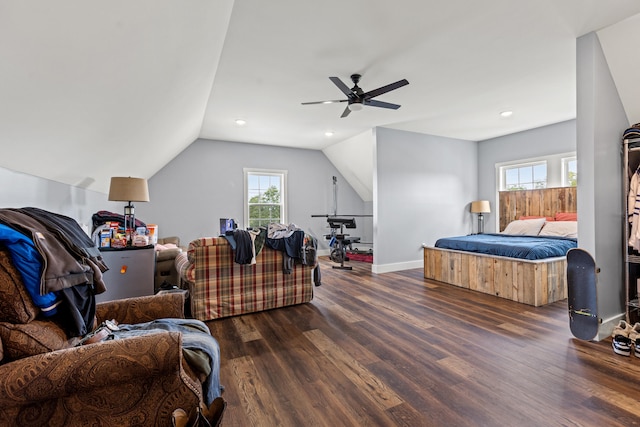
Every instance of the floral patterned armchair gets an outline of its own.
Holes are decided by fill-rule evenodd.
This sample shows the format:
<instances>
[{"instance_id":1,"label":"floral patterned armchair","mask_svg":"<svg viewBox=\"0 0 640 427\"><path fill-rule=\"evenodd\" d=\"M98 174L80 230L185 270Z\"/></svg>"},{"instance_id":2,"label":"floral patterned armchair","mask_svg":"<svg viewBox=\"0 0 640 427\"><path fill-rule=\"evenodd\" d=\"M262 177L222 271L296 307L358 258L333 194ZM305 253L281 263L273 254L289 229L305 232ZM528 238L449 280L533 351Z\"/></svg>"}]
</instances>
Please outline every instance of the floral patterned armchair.
<instances>
[{"instance_id":1,"label":"floral patterned armchair","mask_svg":"<svg viewBox=\"0 0 640 427\"><path fill-rule=\"evenodd\" d=\"M0 247L0 425L38 425L65 426L69 425L124 426L142 425L171 426L172 412L177 408L195 409L202 400L202 383L185 362L181 348L182 334L174 332L166 332L77 346L79 338L67 338L65 333L54 321L38 317L38 311L23 286L19 274L12 265L8 252ZM145 297L134 298L97 304L97 323L114 318L121 323L140 323L167 317L184 317L184 295L180 291Z\"/></svg>"}]
</instances>

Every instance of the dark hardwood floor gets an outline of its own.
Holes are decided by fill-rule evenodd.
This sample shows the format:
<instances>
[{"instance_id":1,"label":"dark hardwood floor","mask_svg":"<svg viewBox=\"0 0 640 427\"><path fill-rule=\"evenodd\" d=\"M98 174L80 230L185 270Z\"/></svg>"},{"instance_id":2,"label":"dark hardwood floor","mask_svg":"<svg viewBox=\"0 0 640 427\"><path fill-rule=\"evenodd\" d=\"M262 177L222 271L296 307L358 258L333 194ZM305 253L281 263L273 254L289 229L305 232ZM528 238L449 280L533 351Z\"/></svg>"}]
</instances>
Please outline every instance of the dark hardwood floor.
<instances>
[{"instance_id":1,"label":"dark hardwood floor","mask_svg":"<svg viewBox=\"0 0 640 427\"><path fill-rule=\"evenodd\" d=\"M220 341L222 361L221 379L226 388L224 396L228 403L222 426L625 426L640 425L640 358L619 356L613 353L610 339L598 343L575 340L569 331L566 301L537 308L446 285L426 282L421 269L376 275L370 273L370 264L351 262L354 271L333 270L329 261L323 258L322 286L316 288L312 303L259 313L207 322L213 336Z\"/></svg>"}]
</instances>

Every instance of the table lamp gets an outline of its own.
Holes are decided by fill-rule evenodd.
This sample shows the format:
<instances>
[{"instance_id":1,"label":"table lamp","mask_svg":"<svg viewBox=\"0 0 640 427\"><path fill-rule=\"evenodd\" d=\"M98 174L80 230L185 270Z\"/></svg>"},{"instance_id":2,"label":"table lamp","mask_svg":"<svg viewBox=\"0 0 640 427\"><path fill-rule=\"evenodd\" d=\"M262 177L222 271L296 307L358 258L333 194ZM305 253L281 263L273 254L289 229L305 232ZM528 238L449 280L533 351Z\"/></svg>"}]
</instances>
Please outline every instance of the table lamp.
<instances>
[{"instance_id":1,"label":"table lamp","mask_svg":"<svg viewBox=\"0 0 640 427\"><path fill-rule=\"evenodd\" d=\"M471 204L471 212L478 214L478 234L484 234L484 213L491 213L490 206L490 202L486 200L481 200L479 201L473 201Z\"/></svg>"},{"instance_id":2,"label":"table lamp","mask_svg":"<svg viewBox=\"0 0 640 427\"><path fill-rule=\"evenodd\" d=\"M149 202L149 197L147 180L142 178L124 177L111 177L108 201L121 201L128 202L124 209L124 223L125 233L127 237L127 245L131 246L133 233L135 230L135 215L133 202Z\"/></svg>"}]
</instances>

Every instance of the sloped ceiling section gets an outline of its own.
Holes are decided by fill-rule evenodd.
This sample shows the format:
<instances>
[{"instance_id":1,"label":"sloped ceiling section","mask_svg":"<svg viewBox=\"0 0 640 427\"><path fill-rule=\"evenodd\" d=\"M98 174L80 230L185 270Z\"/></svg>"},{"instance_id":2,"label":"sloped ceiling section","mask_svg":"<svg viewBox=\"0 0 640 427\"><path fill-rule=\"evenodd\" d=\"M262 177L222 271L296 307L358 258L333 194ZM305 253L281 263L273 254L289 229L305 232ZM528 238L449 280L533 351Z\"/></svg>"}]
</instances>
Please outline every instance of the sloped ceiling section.
<instances>
[{"instance_id":1,"label":"sloped ceiling section","mask_svg":"<svg viewBox=\"0 0 640 427\"><path fill-rule=\"evenodd\" d=\"M374 148L375 138L373 130L369 130L344 141L325 148L322 151L332 163L336 167L351 186L365 202L369 202L373 200L373 194Z\"/></svg>"},{"instance_id":2,"label":"sloped ceiling section","mask_svg":"<svg viewBox=\"0 0 640 427\"><path fill-rule=\"evenodd\" d=\"M620 22L597 32L601 44L607 61L630 125L640 123L640 87L638 77L638 70L640 70L640 57L635 50L640 44L640 15L635 15Z\"/></svg>"},{"instance_id":3,"label":"sloped ceiling section","mask_svg":"<svg viewBox=\"0 0 640 427\"><path fill-rule=\"evenodd\" d=\"M150 0L95 2L62 0L56 1L3 2L0 7L0 136L3 149L0 166L76 186L107 192L110 176L129 176L150 177L198 137L228 27L233 5L233 0L191 0L187 3L170 0Z\"/></svg>"}]
</instances>

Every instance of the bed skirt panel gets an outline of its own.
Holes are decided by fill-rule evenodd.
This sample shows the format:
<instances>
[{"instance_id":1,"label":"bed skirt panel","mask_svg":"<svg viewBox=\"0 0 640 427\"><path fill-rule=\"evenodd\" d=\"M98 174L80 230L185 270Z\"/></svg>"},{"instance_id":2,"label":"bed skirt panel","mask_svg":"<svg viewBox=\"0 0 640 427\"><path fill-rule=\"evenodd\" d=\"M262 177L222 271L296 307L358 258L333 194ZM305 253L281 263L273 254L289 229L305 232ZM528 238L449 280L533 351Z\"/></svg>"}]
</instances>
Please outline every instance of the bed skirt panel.
<instances>
[{"instance_id":1,"label":"bed skirt panel","mask_svg":"<svg viewBox=\"0 0 640 427\"><path fill-rule=\"evenodd\" d=\"M567 295L566 290L566 257L559 257L542 260L524 260L429 247L424 247L424 278L429 279L523 303L535 306L540 306L565 299Z\"/></svg>"}]
</instances>

